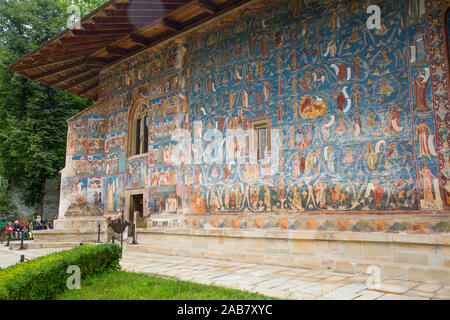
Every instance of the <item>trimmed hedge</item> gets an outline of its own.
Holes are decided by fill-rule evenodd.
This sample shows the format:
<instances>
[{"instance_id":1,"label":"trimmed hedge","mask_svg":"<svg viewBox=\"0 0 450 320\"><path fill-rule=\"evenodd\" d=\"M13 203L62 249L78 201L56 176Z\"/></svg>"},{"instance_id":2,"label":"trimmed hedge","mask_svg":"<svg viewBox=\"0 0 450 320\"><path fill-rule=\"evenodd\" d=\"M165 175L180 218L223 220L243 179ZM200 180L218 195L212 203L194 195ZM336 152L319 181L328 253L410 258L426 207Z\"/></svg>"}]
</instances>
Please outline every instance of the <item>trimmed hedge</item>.
<instances>
[{"instance_id":1,"label":"trimmed hedge","mask_svg":"<svg viewBox=\"0 0 450 320\"><path fill-rule=\"evenodd\" d=\"M70 265L75 265L79 267L81 271L81 279L85 279L88 276L102 273L108 270L116 270L120 269L119 261L122 248L118 245L106 244L101 245L85 245L72 249L58 252L47 255L0 270L0 300L37 300L50 299L54 298L56 294L63 291L67 286L67 278L72 275L67 273L67 270Z\"/></svg>"}]
</instances>

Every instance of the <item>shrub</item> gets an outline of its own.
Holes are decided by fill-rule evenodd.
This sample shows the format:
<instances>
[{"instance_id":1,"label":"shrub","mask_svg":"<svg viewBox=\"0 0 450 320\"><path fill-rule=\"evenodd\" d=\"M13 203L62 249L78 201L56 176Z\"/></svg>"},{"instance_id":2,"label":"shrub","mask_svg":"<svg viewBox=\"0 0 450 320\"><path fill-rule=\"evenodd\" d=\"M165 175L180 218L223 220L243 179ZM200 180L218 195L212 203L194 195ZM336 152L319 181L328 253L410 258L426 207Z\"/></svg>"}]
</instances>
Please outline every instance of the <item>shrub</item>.
<instances>
[{"instance_id":1,"label":"shrub","mask_svg":"<svg viewBox=\"0 0 450 320\"><path fill-rule=\"evenodd\" d=\"M107 244L101 245L87 245L47 255L0 270L0 300L32 300L51 299L58 293L64 290L67 284L67 280L70 275L66 272L70 265L75 265L79 267L81 272L81 279L85 279L88 276L102 273L108 270L116 270L120 269L119 260L121 253L121 247L117 245Z\"/></svg>"}]
</instances>

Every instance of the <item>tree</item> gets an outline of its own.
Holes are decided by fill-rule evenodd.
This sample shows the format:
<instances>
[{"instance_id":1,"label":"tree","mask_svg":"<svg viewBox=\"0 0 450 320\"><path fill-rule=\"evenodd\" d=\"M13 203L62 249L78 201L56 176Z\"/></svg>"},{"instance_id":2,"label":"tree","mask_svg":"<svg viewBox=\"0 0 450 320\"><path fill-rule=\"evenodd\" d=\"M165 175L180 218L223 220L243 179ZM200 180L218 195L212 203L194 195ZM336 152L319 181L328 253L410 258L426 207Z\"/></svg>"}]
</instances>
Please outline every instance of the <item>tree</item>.
<instances>
[{"instance_id":1,"label":"tree","mask_svg":"<svg viewBox=\"0 0 450 320\"><path fill-rule=\"evenodd\" d=\"M66 23L68 18L67 7L72 4L80 5L81 12L85 14L107 1L105 0L10 0L0 2L0 90L0 176L7 180L9 185L18 186L22 193L22 197L26 205L36 206L37 214L42 214L42 204L45 180L59 177L59 171L64 167L67 129L66 120L77 113L91 105L92 101L37 83L32 82L19 75L11 73L8 68L9 64L32 50L66 28Z\"/></svg>"}]
</instances>

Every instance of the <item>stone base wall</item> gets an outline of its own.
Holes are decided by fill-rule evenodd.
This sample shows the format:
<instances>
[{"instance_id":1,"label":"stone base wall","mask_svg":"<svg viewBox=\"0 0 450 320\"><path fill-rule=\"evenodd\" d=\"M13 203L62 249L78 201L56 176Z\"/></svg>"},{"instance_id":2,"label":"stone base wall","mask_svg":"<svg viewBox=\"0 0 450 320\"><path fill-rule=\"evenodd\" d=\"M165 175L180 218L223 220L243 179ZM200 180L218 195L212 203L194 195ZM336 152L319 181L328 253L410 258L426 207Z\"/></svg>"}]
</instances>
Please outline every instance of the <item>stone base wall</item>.
<instances>
[{"instance_id":1,"label":"stone base wall","mask_svg":"<svg viewBox=\"0 0 450 320\"><path fill-rule=\"evenodd\" d=\"M326 231L299 231L289 230L281 231L220 229L188 229L149 228L138 229L137 246L133 246L134 250L140 250L154 253L218 259L253 263L257 263L325 270L347 273L367 273L369 266L379 266L381 273L381 277L417 280L450 284L450 234L418 235L379 233L336 232Z\"/></svg>"},{"instance_id":2,"label":"stone base wall","mask_svg":"<svg viewBox=\"0 0 450 320\"><path fill-rule=\"evenodd\" d=\"M50 230L34 231L35 241L59 242L98 242L98 224L100 224L100 238L102 242L106 242L107 238L107 220L102 217L97 218L79 218L67 219L65 218L54 220L54 230Z\"/></svg>"},{"instance_id":3,"label":"stone base wall","mask_svg":"<svg viewBox=\"0 0 450 320\"><path fill-rule=\"evenodd\" d=\"M40 243L47 243L52 244L59 243L56 247L65 247L61 244L68 243L76 243L97 242L98 238L98 232L85 232L81 233L73 230L63 230L65 231L57 230L43 230L41 231L33 231L35 242ZM104 234L101 234L101 241L104 241L105 237Z\"/></svg>"}]
</instances>

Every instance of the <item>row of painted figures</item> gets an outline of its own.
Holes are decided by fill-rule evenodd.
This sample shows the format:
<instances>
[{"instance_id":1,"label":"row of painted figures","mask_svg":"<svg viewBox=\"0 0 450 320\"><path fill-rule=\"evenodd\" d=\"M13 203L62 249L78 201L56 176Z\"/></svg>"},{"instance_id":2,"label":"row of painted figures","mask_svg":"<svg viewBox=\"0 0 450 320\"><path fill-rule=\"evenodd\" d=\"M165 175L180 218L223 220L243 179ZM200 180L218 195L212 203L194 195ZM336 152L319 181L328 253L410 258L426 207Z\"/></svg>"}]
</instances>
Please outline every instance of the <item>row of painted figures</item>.
<instances>
[{"instance_id":1,"label":"row of painted figures","mask_svg":"<svg viewBox=\"0 0 450 320\"><path fill-rule=\"evenodd\" d=\"M419 204L416 186L413 179L398 179L392 182L376 179L364 181L357 179L335 183L319 179L312 183L298 183L287 186L281 181L278 186L260 185L243 185L239 183L235 185L215 186L208 189L193 186L189 187L188 201L192 214L203 214L207 212L221 212L234 211L238 212L253 211L263 211L292 210L296 211L327 210L411 210L418 209ZM441 201L437 178L433 176L425 162L420 171L421 189L420 204L423 209L439 207Z\"/></svg>"}]
</instances>

